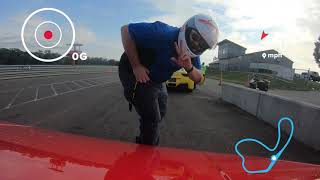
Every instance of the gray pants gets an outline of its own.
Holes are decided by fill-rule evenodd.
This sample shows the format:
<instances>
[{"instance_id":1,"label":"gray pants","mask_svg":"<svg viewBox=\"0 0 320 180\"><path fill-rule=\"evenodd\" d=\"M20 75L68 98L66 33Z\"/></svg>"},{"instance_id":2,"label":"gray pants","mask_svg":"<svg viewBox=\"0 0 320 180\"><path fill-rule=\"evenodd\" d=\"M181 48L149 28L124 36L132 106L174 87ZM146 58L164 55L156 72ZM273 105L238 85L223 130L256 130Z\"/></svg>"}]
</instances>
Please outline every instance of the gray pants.
<instances>
[{"instance_id":1,"label":"gray pants","mask_svg":"<svg viewBox=\"0 0 320 180\"><path fill-rule=\"evenodd\" d=\"M135 95L132 100L134 90L135 82L136 82L131 67L129 67L128 63L120 63L119 68L119 76L124 89L124 95L128 102L132 103L140 117L140 134L137 139L137 143L145 144L150 145L158 145L160 137L160 129L159 124L165 115L167 107L167 98L168 96L166 86L162 83L156 83L150 82L143 84L139 82L135 90Z\"/></svg>"}]
</instances>

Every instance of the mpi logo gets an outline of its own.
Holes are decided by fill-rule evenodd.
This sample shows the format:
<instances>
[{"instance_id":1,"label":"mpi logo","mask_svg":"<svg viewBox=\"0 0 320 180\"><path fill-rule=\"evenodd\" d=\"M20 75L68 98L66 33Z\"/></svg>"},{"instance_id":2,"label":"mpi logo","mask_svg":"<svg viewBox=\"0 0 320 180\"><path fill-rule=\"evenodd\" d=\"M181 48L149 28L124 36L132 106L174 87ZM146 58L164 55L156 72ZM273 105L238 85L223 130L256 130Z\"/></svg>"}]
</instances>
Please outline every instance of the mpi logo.
<instances>
[{"instance_id":1,"label":"mpi logo","mask_svg":"<svg viewBox=\"0 0 320 180\"><path fill-rule=\"evenodd\" d=\"M266 53L262 53L262 58L265 59L275 59L282 58L283 55L279 53L278 54Z\"/></svg>"}]
</instances>

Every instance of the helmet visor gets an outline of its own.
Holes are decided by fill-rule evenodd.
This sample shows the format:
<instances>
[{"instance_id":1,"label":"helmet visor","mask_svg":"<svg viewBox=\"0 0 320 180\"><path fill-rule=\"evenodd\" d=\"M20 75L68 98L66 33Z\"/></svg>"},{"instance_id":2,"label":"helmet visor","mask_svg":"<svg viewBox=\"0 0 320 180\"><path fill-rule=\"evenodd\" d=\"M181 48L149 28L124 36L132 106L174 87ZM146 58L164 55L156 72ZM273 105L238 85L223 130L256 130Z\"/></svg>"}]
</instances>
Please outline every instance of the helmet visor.
<instances>
[{"instance_id":1,"label":"helmet visor","mask_svg":"<svg viewBox=\"0 0 320 180\"><path fill-rule=\"evenodd\" d=\"M188 27L190 28L186 28L186 32L185 35L186 42L188 47L192 52L193 53L197 55L201 55L205 50L209 49L209 45L207 43L202 37L198 31L196 29L192 28Z\"/></svg>"}]
</instances>

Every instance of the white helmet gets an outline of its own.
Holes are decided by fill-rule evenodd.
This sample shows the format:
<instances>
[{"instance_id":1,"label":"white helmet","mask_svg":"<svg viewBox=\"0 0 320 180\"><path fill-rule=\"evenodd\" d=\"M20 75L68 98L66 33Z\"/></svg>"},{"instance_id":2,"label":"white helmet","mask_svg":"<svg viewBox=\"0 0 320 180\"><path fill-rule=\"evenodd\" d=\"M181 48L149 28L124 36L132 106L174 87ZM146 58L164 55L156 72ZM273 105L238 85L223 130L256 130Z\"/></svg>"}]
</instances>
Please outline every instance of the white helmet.
<instances>
[{"instance_id":1,"label":"white helmet","mask_svg":"<svg viewBox=\"0 0 320 180\"><path fill-rule=\"evenodd\" d=\"M218 27L211 17L207 15L199 14L192 16L180 29L178 41L179 46L184 48L190 57L196 57L202 54L205 50L209 49L213 49L217 46L219 33Z\"/></svg>"}]
</instances>

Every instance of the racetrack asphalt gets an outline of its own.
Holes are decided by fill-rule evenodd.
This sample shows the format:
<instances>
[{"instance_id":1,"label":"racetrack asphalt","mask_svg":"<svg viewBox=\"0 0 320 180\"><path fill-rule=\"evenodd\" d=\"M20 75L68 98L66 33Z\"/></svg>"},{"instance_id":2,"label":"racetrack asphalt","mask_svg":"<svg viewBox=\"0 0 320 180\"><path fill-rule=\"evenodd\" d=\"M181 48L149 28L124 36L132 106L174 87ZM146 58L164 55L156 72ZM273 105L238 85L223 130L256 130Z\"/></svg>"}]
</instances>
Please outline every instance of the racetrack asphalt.
<instances>
[{"instance_id":1,"label":"racetrack asphalt","mask_svg":"<svg viewBox=\"0 0 320 180\"><path fill-rule=\"evenodd\" d=\"M128 111L128 104L123 96L122 87L116 72L108 73L68 75L7 80L0 81L0 120L39 127L64 132L133 143L138 132L138 117L136 113ZM160 146L215 152L235 154L234 145L239 139L251 137L261 140L267 145L273 147L277 138L277 130L268 124L232 105L222 101L220 97L221 89L217 81L208 79L205 85L197 87L195 91L191 93L180 91L169 91L168 108L167 116L161 124L161 133ZM320 153L293 139L280 159L320 164ZM266 157L270 158L271 154L258 145L249 143L240 147L244 154ZM281 141L283 145L289 136L283 135Z\"/></svg>"}]
</instances>

